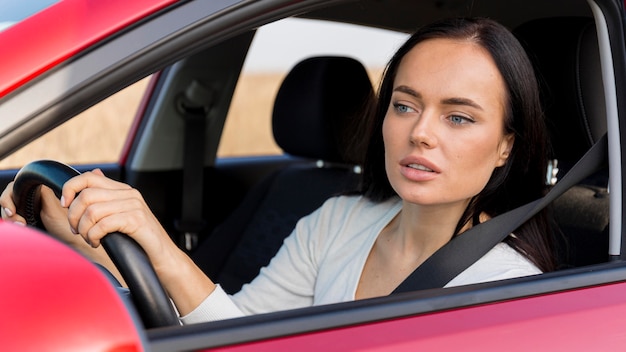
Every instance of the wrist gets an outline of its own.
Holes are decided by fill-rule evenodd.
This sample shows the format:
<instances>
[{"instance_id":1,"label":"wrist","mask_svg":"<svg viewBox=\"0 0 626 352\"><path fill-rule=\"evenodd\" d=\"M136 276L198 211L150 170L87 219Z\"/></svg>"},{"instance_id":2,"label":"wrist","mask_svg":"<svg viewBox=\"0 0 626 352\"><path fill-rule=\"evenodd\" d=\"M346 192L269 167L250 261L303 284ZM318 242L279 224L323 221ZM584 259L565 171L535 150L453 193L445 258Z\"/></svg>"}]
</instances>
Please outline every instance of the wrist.
<instances>
[{"instance_id":1,"label":"wrist","mask_svg":"<svg viewBox=\"0 0 626 352\"><path fill-rule=\"evenodd\" d=\"M181 316L188 314L197 307L215 290L216 286L195 264L184 252L176 247L176 250L163 256L164 257L159 263L159 267L155 269L163 286L172 300L173 300Z\"/></svg>"},{"instance_id":2,"label":"wrist","mask_svg":"<svg viewBox=\"0 0 626 352\"><path fill-rule=\"evenodd\" d=\"M169 246L160 251L159 251L157 255L150 256L150 260L153 266L155 271L164 285L167 282L177 279L181 272L186 270L188 256L176 246Z\"/></svg>"}]
</instances>

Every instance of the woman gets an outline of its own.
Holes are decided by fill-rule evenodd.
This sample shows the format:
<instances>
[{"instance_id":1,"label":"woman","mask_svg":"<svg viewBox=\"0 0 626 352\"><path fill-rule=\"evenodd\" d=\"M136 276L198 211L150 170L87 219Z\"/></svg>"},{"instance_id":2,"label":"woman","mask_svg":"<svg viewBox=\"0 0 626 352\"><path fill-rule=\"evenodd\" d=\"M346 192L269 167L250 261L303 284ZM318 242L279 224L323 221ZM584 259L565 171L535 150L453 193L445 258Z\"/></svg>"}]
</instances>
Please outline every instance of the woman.
<instances>
[{"instance_id":1,"label":"woman","mask_svg":"<svg viewBox=\"0 0 626 352\"><path fill-rule=\"evenodd\" d=\"M176 305L184 324L294 308L388 295L410 273L450 239L476 224L543 195L545 170L546 139L534 73L525 52L508 30L492 21L484 19L454 19L435 23L418 30L398 51L388 65L368 129L371 133L364 165L364 176L360 194L334 197L310 215L301 219L276 256L254 281L235 295L229 296L206 276L171 240L136 190L125 184L108 179L98 170L75 177L64 185L60 204L48 189L42 189L42 219L46 228L93 259L111 267L99 244L102 237L111 232L123 232L135 239L146 251L164 287ZM473 265L447 284L453 286L536 274L554 269L547 217L542 213L527 222ZM0 196L4 219L23 222L11 200L12 184Z\"/></svg>"}]
</instances>

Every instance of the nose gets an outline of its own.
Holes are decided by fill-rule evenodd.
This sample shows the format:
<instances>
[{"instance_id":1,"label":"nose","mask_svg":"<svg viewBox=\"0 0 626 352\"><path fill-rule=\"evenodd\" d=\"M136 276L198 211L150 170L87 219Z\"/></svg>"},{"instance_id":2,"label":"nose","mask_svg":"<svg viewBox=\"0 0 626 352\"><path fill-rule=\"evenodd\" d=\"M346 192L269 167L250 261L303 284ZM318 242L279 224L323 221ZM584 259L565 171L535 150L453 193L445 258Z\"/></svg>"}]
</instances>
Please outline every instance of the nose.
<instances>
[{"instance_id":1,"label":"nose","mask_svg":"<svg viewBox=\"0 0 626 352\"><path fill-rule=\"evenodd\" d=\"M430 112L426 110L415 120L410 136L410 143L416 146L420 146L428 148L433 148L437 145L438 141L436 129L439 118L438 114L435 112Z\"/></svg>"}]
</instances>

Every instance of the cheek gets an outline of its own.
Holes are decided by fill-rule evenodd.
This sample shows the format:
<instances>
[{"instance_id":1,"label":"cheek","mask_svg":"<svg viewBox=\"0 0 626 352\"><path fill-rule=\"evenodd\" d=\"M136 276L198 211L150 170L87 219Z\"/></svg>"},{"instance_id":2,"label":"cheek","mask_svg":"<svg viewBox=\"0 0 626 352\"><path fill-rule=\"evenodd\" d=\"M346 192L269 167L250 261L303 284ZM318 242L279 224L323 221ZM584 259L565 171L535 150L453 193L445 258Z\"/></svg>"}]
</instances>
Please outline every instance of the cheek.
<instances>
[{"instance_id":1,"label":"cheek","mask_svg":"<svg viewBox=\"0 0 626 352\"><path fill-rule=\"evenodd\" d=\"M482 143L474 143L472 148L463 149L462 151L455 152L453 157L458 167L457 169L458 175L469 182L475 181L478 184L486 184L494 170L498 165L500 159L499 154L500 156L498 145L490 142L484 139Z\"/></svg>"}]
</instances>

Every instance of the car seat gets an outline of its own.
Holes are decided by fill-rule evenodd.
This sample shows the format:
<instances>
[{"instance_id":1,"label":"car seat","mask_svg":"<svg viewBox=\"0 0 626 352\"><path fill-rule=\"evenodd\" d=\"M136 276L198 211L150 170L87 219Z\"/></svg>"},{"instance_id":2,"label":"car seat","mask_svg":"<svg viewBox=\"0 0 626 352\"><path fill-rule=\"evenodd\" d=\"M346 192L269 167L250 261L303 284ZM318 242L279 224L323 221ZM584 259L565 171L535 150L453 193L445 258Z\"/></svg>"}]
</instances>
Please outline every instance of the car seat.
<instances>
[{"instance_id":1,"label":"car seat","mask_svg":"<svg viewBox=\"0 0 626 352\"><path fill-rule=\"evenodd\" d=\"M594 21L590 18L572 17L539 19L521 25L514 32L527 51L534 64L540 83L543 103L553 151L553 158L558 161L559 176L563 175L606 131L606 112L598 46ZM608 225L609 221L608 174L606 170L596 174L568 191L553 203L554 216L565 238L560 247L561 267L568 268L604 262L608 261Z\"/></svg>"},{"instance_id":2,"label":"car seat","mask_svg":"<svg viewBox=\"0 0 626 352\"><path fill-rule=\"evenodd\" d=\"M299 219L316 209L329 197L355 189L358 183L359 165L361 153L348 142L357 132L358 123L373 95L372 84L362 63L347 57L325 56L309 58L294 66L285 78L277 94L274 105L272 121L274 138L286 154L306 158L310 162L291 165L272 174L250 190L240 205L192 254L192 258L201 269L220 284L229 293L236 293L243 284L251 281L276 253Z\"/></svg>"}]
</instances>

